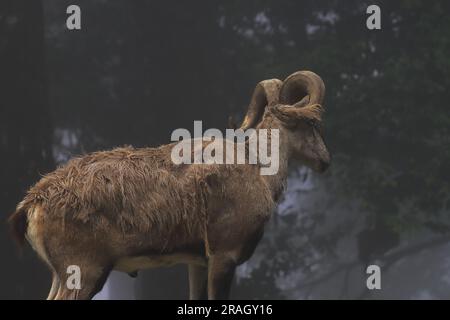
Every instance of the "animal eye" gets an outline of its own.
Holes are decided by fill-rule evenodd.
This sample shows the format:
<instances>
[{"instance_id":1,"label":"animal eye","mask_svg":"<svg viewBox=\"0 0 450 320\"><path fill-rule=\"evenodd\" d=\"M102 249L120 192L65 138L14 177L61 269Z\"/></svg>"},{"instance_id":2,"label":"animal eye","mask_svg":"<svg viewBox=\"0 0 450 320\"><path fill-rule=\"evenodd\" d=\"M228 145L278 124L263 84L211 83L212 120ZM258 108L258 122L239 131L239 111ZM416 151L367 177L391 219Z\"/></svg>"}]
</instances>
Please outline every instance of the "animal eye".
<instances>
[{"instance_id":1,"label":"animal eye","mask_svg":"<svg viewBox=\"0 0 450 320\"><path fill-rule=\"evenodd\" d=\"M312 119L308 119L307 122L308 124L314 127L317 127L319 125L318 122Z\"/></svg>"},{"instance_id":2,"label":"animal eye","mask_svg":"<svg viewBox=\"0 0 450 320\"><path fill-rule=\"evenodd\" d=\"M310 119L307 120L308 125L309 125L314 129L321 133L322 133L322 126L320 122L316 120Z\"/></svg>"}]
</instances>

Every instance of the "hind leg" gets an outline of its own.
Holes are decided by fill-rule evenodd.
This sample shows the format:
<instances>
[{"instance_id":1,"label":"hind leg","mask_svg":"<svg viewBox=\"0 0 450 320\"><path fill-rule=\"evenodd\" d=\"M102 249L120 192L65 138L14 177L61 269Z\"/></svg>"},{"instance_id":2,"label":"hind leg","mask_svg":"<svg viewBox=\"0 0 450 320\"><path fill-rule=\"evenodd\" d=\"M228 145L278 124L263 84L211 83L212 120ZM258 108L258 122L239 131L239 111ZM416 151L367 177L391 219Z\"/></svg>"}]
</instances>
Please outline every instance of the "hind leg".
<instances>
[{"instance_id":1,"label":"hind leg","mask_svg":"<svg viewBox=\"0 0 450 320\"><path fill-rule=\"evenodd\" d=\"M81 279L79 288L73 288L71 285L71 274L67 274L66 271L58 273L61 281L55 300L88 300L93 298L102 288L106 281L111 270L110 266L90 265L85 267L80 267L81 274Z\"/></svg>"}]
</instances>

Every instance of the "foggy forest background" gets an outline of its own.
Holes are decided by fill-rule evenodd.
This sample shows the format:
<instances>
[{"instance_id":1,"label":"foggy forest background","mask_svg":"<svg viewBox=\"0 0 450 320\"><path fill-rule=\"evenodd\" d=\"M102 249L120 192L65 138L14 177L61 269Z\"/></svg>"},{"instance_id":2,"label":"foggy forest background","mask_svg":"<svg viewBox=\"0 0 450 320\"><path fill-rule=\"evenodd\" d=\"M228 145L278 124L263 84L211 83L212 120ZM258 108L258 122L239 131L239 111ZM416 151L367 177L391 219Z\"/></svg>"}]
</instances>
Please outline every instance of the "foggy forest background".
<instances>
[{"instance_id":1,"label":"foggy forest background","mask_svg":"<svg viewBox=\"0 0 450 320\"><path fill-rule=\"evenodd\" d=\"M256 299L357 298L450 298L450 245L449 241L450 169L450 90L450 5L449 1L375 1L381 7L382 30L371 31L366 28L366 9L373 1L314 1L310 0L208 1L40 0L1 0L0 7L0 243L2 259L0 270L0 298L42 299L46 297L50 284L50 274L28 246L21 255L8 233L6 220L27 189L42 176L75 155L122 145L155 146L168 142L174 128L192 129L194 120L203 120L203 128L226 128L229 115L241 120L255 84L264 79L285 77L296 70L311 69L324 79L327 89L325 101L325 136L333 157L331 169L324 175L317 175L300 166L292 166L286 198L271 219L264 237L253 258L239 268L231 297ZM184 265L173 268L143 271L136 280L114 273L101 295L105 298L187 298L187 273ZM368 291L365 285L365 267L374 262L382 268L382 290ZM71 4L80 5L82 13L82 31L69 31L66 27L66 8Z\"/></svg>"}]
</instances>

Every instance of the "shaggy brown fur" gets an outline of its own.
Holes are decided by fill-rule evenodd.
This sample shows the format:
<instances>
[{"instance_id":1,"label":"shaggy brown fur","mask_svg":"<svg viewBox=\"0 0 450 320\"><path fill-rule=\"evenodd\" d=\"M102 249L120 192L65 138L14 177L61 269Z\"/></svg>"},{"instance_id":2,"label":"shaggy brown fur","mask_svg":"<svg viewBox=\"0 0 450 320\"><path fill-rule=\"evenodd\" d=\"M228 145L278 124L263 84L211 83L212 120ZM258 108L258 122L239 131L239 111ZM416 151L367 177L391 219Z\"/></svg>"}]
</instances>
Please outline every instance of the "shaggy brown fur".
<instances>
[{"instance_id":1,"label":"shaggy brown fur","mask_svg":"<svg viewBox=\"0 0 450 320\"><path fill-rule=\"evenodd\" d=\"M280 129L280 168L275 176L260 176L260 164L231 165L207 164L175 165L171 159L172 144L154 148L135 149L128 147L93 153L70 161L64 166L45 176L31 188L10 219L19 241L26 237L53 273L53 283L48 299L89 299L100 290L110 271L116 269L133 274L139 269L176 263L189 263L190 298L206 298L206 289L210 299L227 297L235 266L250 258L263 232L264 226L285 186L289 158L296 157L320 172L328 166L329 156L321 137L305 119L320 121L321 106L315 105L299 108L283 105L267 108L257 128ZM82 289L71 290L66 287L68 265L79 265L82 273ZM254 116L259 114L258 108L265 108L268 99L258 99L260 105L253 100Z\"/></svg>"}]
</instances>

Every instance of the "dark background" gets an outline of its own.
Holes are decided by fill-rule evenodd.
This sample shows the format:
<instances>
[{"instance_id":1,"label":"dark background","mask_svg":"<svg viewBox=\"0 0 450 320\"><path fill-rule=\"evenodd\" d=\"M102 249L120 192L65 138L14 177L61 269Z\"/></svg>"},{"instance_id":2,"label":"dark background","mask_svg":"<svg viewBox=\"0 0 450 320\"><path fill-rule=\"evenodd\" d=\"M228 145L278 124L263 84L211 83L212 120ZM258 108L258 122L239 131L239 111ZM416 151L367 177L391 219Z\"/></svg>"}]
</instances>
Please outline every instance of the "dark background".
<instances>
[{"instance_id":1,"label":"dark background","mask_svg":"<svg viewBox=\"0 0 450 320\"><path fill-rule=\"evenodd\" d=\"M285 200L273 217L254 258L239 268L233 290L233 298L281 299L316 298L404 298L421 299L450 298L449 218L450 184L450 112L448 87L450 83L450 3L446 1L274 1L223 1L27 0L2 0L0 4L0 237L0 299L45 299L50 285L50 274L28 246L21 255L7 231L6 220L29 186L74 155L121 145L154 146L169 142L171 131L177 128L193 129L193 120L203 120L204 128L226 128L229 115L241 118L256 83L267 78L283 78L296 70L312 69L323 78L327 87L325 124L327 141L333 157L332 168L324 175L317 175L302 167L293 167ZM186 269L180 266L170 269L144 271L135 281L114 273L102 295L107 298L187 298ZM367 291L365 266L372 263L382 266L382 290ZM66 8L71 4L80 5L82 14L82 31L69 31L66 27ZM382 30L366 29L366 9L371 3L381 6Z\"/></svg>"}]
</instances>

